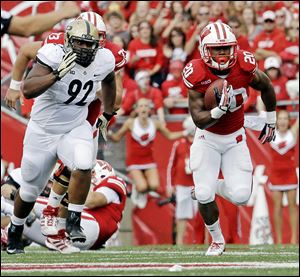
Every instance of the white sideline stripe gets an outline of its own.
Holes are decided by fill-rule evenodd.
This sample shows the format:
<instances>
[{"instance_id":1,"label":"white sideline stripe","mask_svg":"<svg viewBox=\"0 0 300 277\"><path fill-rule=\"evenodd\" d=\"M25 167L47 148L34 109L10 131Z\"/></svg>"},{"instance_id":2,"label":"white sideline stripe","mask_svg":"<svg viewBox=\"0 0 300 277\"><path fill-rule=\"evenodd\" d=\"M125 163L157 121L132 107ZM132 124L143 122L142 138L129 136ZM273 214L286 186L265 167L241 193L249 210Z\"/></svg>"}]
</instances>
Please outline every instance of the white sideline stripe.
<instances>
[{"instance_id":1,"label":"white sideline stripe","mask_svg":"<svg viewBox=\"0 0 300 277\"><path fill-rule=\"evenodd\" d=\"M118 251L114 250L82 250L81 253L93 253L101 255L114 254L127 255L138 254L136 255L143 254L161 254L168 255L168 256L176 254L177 255L200 255L204 254L207 250L188 251L184 251L180 252L176 251L153 251L149 250L149 251L144 250L138 251L140 250L127 250L129 251L123 250ZM269 255L273 253L271 252L250 251L246 251L240 252L232 250L227 250L227 252L225 252L221 255L237 255L241 256L256 255ZM49 251L47 250L30 250L30 248L26 248L25 251L27 253L39 253L43 254L45 253L49 253ZM279 252L280 254L285 255L299 255L299 253L292 252L288 252L284 251L286 252ZM55 252L51 252L51 254L55 254Z\"/></svg>"},{"instance_id":2,"label":"white sideline stripe","mask_svg":"<svg viewBox=\"0 0 300 277\"><path fill-rule=\"evenodd\" d=\"M172 263L131 263L126 262L122 263L74 263L56 264L16 263L1 263L1 272L20 272L27 271L25 272L44 271L63 271L68 272L76 270L93 271L103 271L126 270L130 271L137 270L148 270L150 269L155 270L168 269L175 265ZM241 263L234 262L232 263L228 262L224 262L214 263L210 262L208 263L181 263L182 269L186 270L199 269L215 269L219 268L222 269L226 268L230 269L235 268L254 268L258 269L271 268L299 268L299 263L293 263L251 262L239 262Z\"/></svg>"}]
</instances>

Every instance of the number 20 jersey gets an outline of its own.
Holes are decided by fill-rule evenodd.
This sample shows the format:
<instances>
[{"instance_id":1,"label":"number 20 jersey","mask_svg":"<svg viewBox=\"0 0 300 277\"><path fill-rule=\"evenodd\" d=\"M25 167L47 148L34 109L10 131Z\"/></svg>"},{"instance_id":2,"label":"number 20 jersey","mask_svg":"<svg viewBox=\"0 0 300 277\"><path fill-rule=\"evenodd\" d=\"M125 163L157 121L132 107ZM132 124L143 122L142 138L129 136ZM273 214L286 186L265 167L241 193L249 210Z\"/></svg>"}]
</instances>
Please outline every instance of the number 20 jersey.
<instances>
[{"instance_id":1,"label":"number 20 jersey","mask_svg":"<svg viewBox=\"0 0 300 277\"><path fill-rule=\"evenodd\" d=\"M230 69L230 73L224 78L232 85L234 92L234 96L231 102L229 111L224 115L212 126L205 130L222 135L228 135L242 128L244 124L244 112L243 105L248 97L248 88L253 78L256 71L257 65L254 55L249 52L241 50L238 50L237 55L237 60L234 66ZM212 73L209 67L200 59L196 59L189 62L184 69L182 74L185 85L190 89L198 92L204 94L211 83L220 78L222 78Z\"/></svg>"},{"instance_id":2,"label":"number 20 jersey","mask_svg":"<svg viewBox=\"0 0 300 277\"><path fill-rule=\"evenodd\" d=\"M88 67L84 67L76 63L76 64L61 80L57 81L50 87L43 94L36 98L31 114L31 119L47 132L55 134L63 134L68 132L80 125L86 120L88 112L88 106L95 98L99 83L110 73L114 71L115 65L115 59L110 50L102 48L97 51L95 59ZM65 50L62 45L54 44L46 44L37 52L37 62L54 70L58 68L65 54Z\"/></svg>"}]
</instances>

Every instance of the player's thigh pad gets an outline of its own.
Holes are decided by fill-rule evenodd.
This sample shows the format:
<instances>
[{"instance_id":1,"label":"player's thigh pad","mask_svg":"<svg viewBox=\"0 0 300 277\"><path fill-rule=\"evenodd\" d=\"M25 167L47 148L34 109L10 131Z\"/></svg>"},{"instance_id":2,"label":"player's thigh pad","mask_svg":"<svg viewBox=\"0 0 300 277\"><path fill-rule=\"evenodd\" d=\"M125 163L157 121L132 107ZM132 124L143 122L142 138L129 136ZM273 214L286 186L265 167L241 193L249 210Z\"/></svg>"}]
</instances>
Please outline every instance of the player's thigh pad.
<instances>
[{"instance_id":1,"label":"player's thigh pad","mask_svg":"<svg viewBox=\"0 0 300 277\"><path fill-rule=\"evenodd\" d=\"M75 242L74 245L82 250L86 250L91 248L97 240L100 232L99 226L97 222L92 216L88 214L83 212L82 214L81 221L81 226L83 229L83 231L86 236L86 241L83 243L79 242Z\"/></svg>"},{"instance_id":2,"label":"player's thigh pad","mask_svg":"<svg viewBox=\"0 0 300 277\"><path fill-rule=\"evenodd\" d=\"M225 181L226 193L232 202L238 205L246 204L249 199L251 195L252 189L252 176L253 168L251 159L248 147L245 140L236 144L225 152L222 157L222 171Z\"/></svg>"},{"instance_id":3,"label":"player's thigh pad","mask_svg":"<svg viewBox=\"0 0 300 277\"><path fill-rule=\"evenodd\" d=\"M177 185L176 188L176 219L189 219L193 218L194 214L194 202L197 202L191 198L191 193L192 187L183 186Z\"/></svg>"},{"instance_id":4,"label":"player's thigh pad","mask_svg":"<svg viewBox=\"0 0 300 277\"><path fill-rule=\"evenodd\" d=\"M85 123L78 127L74 129L70 132L64 135L59 143L58 148L58 156L61 161L71 170L79 169L80 170L85 170L92 169L93 165L93 161L94 145L92 134L92 127L86 120Z\"/></svg>"},{"instance_id":5,"label":"player's thigh pad","mask_svg":"<svg viewBox=\"0 0 300 277\"><path fill-rule=\"evenodd\" d=\"M214 144L214 142L207 139L203 139L202 135L208 132L198 129L197 130L194 141L191 147L190 152L190 167L193 173L193 179L195 187L195 195L198 201L203 204L209 203L213 201L215 197L216 181L218 177L220 166L221 156L217 148Z\"/></svg>"},{"instance_id":6,"label":"player's thigh pad","mask_svg":"<svg viewBox=\"0 0 300 277\"><path fill-rule=\"evenodd\" d=\"M32 128L30 124L26 130L26 134L24 140L23 155L22 159L21 164L20 195L23 200L30 202L35 201L36 197L41 193L47 183L52 171L56 161L56 151L57 145L60 135L51 135L44 132L38 129Z\"/></svg>"}]
</instances>

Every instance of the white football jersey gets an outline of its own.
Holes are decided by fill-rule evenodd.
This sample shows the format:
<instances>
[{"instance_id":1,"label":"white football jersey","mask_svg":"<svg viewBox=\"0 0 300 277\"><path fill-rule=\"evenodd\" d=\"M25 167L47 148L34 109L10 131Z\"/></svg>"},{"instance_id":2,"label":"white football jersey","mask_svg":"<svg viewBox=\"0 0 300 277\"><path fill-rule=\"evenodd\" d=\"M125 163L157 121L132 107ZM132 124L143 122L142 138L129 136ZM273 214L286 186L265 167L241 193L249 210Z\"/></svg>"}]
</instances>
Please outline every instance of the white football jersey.
<instances>
[{"instance_id":1,"label":"white football jersey","mask_svg":"<svg viewBox=\"0 0 300 277\"><path fill-rule=\"evenodd\" d=\"M47 132L55 134L61 134L66 133L80 125L86 120L88 112L88 105L95 99L97 90L100 82L110 73L114 70L115 64L115 59L110 50L104 48L98 50L94 60L87 68L77 64L59 81L57 81L41 95L36 98L31 113L31 119ZM42 65L47 66L54 70L58 68L65 54L65 50L62 45L54 44L46 44L37 52L37 62Z\"/></svg>"}]
</instances>

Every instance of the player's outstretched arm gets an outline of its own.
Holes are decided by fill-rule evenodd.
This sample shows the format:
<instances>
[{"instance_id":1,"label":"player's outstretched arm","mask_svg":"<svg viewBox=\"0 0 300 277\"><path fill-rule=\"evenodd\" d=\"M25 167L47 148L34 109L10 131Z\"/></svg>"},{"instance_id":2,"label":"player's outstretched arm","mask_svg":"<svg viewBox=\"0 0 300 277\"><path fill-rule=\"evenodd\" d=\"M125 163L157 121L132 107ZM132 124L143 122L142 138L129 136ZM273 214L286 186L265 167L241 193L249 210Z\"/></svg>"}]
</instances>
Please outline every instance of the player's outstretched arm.
<instances>
[{"instance_id":1,"label":"player's outstretched arm","mask_svg":"<svg viewBox=\"0 0 300 277\"><path fill-rule=\"evenodd\" d=\"M265 73L258 69L257 68L256 74L255 72L254 78L250 84L251 87L257 90L261 91L261 97L264 104L267 112L275 111L276 107L276 97L274 89L272 84L269 78Z\"/></svg>"},{"instance_id":2,"label":"player's outstretched arm","mask_svg":"<svg viewBox=\"0 0 300 277\"><path fill-rule=\"evenodd\" d=\"M212 118L211 115L211 111L206 110L204 104L204 94L198 92L193 90L189 90L189 109L193 120L196 126L201 129L205 129L213 125L217 122L217 119Z\"/></svg>"},{"instance_id":3,"label":"player's outstretched arm","mask_svg":"<svg viewBox=\"0 0 300 277\"><path fill-rule=\"evenodd\" d=\"M13 66L12 71L12 79L10 85L10 87L7 92L5 97L6 105L11 108L16 108L16 104L17 100L19 100L21 96L21 91L20 91L22 80L23 77L27 67L32 58L33 60L41 46L41 41L37 41L35 42L31 42L27 43L20 48L16 61Z\"/></svg>"},{"instance_id":4,"label":"player's outstretched arm","mask_svg":"<svg viewBox=\"0 0 300 277\"><path fill-rule=\"evenodd\" d=\"M259 139L263 144L275 140L275 135L276 113L276 97L275 92L270 80L266 74L259 70L257 70L251 83L250 82L250 86L255 89L261 91L261 97L264 104L266 108L267 113L266 114L266 123L259 137Z\"/></svg>"},{"instance_id":5,"label":"player's outstretched arm","mask_svg":"<svg viewBox=\"0 0 300 277\"><path fill-rule=\"evenodd\" d=\"M164 125L161 121L155 120L155 124L158 131L159 130L163 136L170 140L175 140L180 138L186 135L184 131L172 132Z\"/></svg>"}]
</instances>

